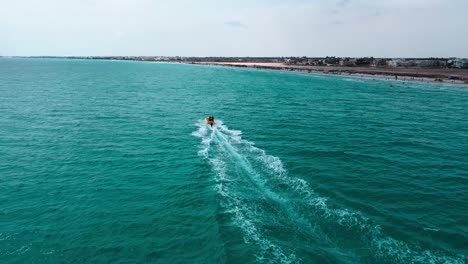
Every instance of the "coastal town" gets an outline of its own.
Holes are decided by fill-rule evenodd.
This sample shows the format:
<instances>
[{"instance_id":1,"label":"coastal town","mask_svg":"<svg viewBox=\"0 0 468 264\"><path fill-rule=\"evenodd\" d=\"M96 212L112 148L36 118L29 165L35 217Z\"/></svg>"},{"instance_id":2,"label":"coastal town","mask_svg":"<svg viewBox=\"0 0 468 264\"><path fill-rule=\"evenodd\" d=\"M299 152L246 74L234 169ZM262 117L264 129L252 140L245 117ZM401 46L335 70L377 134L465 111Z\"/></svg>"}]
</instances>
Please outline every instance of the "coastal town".
<instances>
[{"instance_id":1,"label":"coastal town","mask_svg":"<svg viewBox=\"0 0 468 264\"><path fill-rule=\"evenodd\" d=\"M468 84L468 58L458 58L454 57L446 58L385 58L363 57L356 58L350 57L337 57L333 56L321 57L206 57L162 56L70 56L66 57L40 56L34 58L55 58L78 59L103 60L115 60L134 61L157 62L207 65L264 69L276 70L297 71L311 73L316 73L346 75L365 77L369 78L394 79L408 81L443 82L463 84Z\"/></svg>"},{"instance_id":2,"label":"coastal town","mask_svg":"<svg viewBox=\"0 0 468 264\"><path fill-rule=\"evenodd\" d=\"M468 69L468 58L458 58L454 57L446 58L385 58L363 57L358 58L348 57L337 57L333 56L327 57L241 57L195 57L173 56L70 56L66 57L38 56L41 58L54 58L108 60L121 60L144 61L171 62L196 63L205 62L210 62L217 63L221 62L238 63L282 63L286 65L311 66L331 66L354 67L366 66L379 67L409 67L432 68L447 68Z\"/></svg>"}]
</instances>

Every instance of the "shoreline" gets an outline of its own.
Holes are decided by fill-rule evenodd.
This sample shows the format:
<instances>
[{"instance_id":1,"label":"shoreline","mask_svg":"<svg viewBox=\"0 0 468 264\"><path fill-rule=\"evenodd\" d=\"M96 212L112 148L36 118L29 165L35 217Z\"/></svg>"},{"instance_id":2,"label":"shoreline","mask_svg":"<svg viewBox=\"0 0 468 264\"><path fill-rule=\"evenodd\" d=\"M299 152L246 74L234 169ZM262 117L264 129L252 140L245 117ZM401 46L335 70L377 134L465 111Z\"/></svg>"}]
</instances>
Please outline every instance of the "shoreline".
<instances>
[{"instance_id":1,"label":"shoreline","mask_svg":"<svg viewBox=\"0 0 468 264\"><path fill-rule=\"evenodd\" d=\"M127 60L107 58L103 59L75 58L65 58L68 59L125 61L161 63L216 66L225 67L245 68L271 70L291 71L310 74L331 75L344 76L374 80L377 79L382 80L408 82L438 83L468 86L468 69L436 68L400 67L394 68L390 67L356 66L322 66L300 65L291 65L278 62L223 62L201 61L177 61L173 60L163 61ZM51 59L65 59L61 57ZM26 57L17 57L21 59ZM8 57L0 57L1 58L10 58Z\"/></svg>"},{"instance_id":2,"label":"shoreline","mask_svg":"<svg viewBox=\"0 0 468 264\"><path fill-rule=\"evenodd\" d=\"M336 75L370 79L376 79L414 82L435 83L439 83L468 85L468 71L456 71L433 69L394 69L386 68L364 67L347 67L325 66L304 66L288 65L280 63L263 63L241 62L173 62L172 63L203 65L226 67L247 68L273 70L290 71L306 73L311 73L327 75Z\"/></svg>"}]
</instances>

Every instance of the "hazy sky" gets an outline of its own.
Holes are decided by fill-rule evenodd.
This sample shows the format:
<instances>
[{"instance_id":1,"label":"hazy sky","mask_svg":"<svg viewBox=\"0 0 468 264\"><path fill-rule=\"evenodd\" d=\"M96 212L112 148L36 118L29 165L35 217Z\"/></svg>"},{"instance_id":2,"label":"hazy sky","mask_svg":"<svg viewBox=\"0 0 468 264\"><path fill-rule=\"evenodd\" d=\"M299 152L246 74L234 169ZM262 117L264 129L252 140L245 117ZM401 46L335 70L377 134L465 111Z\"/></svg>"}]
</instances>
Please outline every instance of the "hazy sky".
<instances>
[{"instance_id":1,"label":"hazy sky","mask_svg":"<svg viewBox=\"0 0 468 264\"><path fill-rule=\"evenodd\" d=\"M170 55L193 56L362 56L387 57L468 57L468 0L256 0L62 0L0 0L0 55Z\"/></svg>"}]
</instances>

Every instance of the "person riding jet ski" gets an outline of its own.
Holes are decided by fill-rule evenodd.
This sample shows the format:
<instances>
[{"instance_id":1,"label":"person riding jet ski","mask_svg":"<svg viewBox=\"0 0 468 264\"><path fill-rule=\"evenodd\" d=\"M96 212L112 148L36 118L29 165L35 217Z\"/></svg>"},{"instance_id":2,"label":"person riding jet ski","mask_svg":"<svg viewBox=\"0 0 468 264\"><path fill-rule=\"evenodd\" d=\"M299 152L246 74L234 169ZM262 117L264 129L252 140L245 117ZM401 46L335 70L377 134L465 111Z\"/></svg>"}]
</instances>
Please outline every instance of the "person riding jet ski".
<instances>
[{"instance_id":1,"label":"person riding jet ski","mask_svg":"<svg viewBox=\"0 0 468 264\"><path fill-rule=\"evenodd\" d=\"M215 119L214 121L214 116L210 116L206 118L205 119L206 123L210 125L212 127L215 123L216 125Z\"/></svg>"}]
</instances>

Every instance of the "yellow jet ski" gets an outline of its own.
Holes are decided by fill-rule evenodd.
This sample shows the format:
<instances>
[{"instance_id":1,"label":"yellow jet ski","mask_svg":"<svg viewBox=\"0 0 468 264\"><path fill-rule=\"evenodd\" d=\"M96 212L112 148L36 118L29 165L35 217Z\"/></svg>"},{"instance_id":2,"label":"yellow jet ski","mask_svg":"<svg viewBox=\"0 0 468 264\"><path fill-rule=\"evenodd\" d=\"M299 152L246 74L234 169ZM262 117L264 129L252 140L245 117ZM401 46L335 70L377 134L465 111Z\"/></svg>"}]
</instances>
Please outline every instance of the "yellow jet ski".
<instances>
[{"instance_id":1,"label":"yellow jet ski","mask_svg":"<svg viewBox=\"0 0 468 264\"><path fill-rule=\"evenodd\" d=\"M206 117L205 120L206 123L212 127L212 126L216 124L216 123L213 116L209 116L211 117Z\"/></svg>"}]
</instances>

